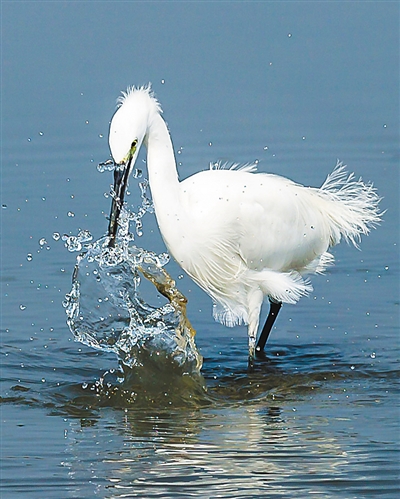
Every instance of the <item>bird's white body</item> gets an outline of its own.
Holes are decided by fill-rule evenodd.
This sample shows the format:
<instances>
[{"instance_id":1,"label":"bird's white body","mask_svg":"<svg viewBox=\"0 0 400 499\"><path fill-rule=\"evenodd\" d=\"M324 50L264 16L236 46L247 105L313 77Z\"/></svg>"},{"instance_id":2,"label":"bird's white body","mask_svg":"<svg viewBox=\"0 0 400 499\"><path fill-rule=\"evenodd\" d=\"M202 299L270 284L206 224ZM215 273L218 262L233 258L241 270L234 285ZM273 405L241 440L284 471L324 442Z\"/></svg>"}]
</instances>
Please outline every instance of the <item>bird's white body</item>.
<instances>
[{"instance_id":1,"label":"bird's white body","mask_svg":"<svg viewBox=\"0 0 400 499\"><path fill-rule=\"evenodd\" d=\"M120 105L112 120L110 128L110 149L116 163L122 163L129 153L133 139L137 141L138 147L134 149L134 161L142 142L146 145L149 179L158 225L169 252L194 281L210 295L214 302L214 317L229 326L243 322L248 324L250 351L254 351L261 306L266 296L277 302L294 303L313 289L303 275L322 272L334 259L326 250L344 238L356 244L361 234L368 234L370 226L379 221L378 204L379 200L372 186L356 180L339 165L327 179L321 188L308 188L276 175L254 172L255 166L212 169L200 172L180 182L178 178L172 143L158 103L148 88L128 89L120 100Z\"/></svg>"}]
</instances>

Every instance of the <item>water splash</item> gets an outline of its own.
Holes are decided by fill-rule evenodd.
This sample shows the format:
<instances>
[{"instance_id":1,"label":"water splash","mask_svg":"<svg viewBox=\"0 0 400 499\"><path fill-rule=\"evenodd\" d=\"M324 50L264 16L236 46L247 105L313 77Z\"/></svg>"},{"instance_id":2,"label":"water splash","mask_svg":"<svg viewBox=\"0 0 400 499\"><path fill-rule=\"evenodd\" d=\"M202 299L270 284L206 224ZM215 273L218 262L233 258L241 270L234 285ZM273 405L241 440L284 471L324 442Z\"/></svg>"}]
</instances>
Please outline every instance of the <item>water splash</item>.
<instances>
[{"instance_id":1,"label":"water splash","mask_svg":"<svg viewBox=\"0 0 400 499\"><path fill-rule=\"evenodd\" d=\"M64 304L68 318L67 323L76 340L96 349L115 352L124 370L136 370L146 366L146 370L154 364L159 370L164 368L181 376L188 374L199 374L202 364L202 358L197 350L194 340L195 332L186 316L186 299L176 287L174 281L164 268L169 259L168 253L158 254L138 247L134 244L135 236L130 230L130 223L134 224L136 236L142 234L142 218L146 212L153 212L152 202L147 196L148 181L145 179L139 183L142 203L135 214L123 207L118 222L119 227L114 246L109 245L110 239L107 235L95 241L87 230L80 231L77 236L62 236L68 251L83 251L77 257L72 280L72 289L66 296ZM160 306L149 305L143 297L140 288L144 279L153 284L154 293L166 297L168 302Z\"/></svg>"},{"instance_id":2,"label":"water splash","mask_svg":"<svg viewBox=\"0 0 400 499\"><path fill-rule=\"evenodd\" d=\"M68 318L67 322L76 340L98 349L115 352L122 363L130 368L141 366L151 358L159 362L171 362L177 366L184 375L200 371L202 360L195 346L194 339L195 332L186 316L186 299L175 286L175 282L163 268L167 260L166 255L158 255L135 246L132 241L118 238L115 247L108 247L109 237L103 237L90 245L86 252L78 256L74 271L71 291L66 297L65 305ZM159 307L152 307L141 298L140 287L143 277L151 282L157 291L168 298L169 302Z\"/></svg>"},{"instance_id":3,"label":"water splash","mask_svg":"<svg viewBox=\"0 0 400 499\"><path fill-rule=\"evenodd\" d=\"M61 239L63 240L66 248L71 252L82 251L85 247L85 243L92 241L93 237L88 230L80 230L77 236L64 234ZM57 236L53 235L53 239L58 240L60 237L57 232Z\"/></svg>"}]
</instances>

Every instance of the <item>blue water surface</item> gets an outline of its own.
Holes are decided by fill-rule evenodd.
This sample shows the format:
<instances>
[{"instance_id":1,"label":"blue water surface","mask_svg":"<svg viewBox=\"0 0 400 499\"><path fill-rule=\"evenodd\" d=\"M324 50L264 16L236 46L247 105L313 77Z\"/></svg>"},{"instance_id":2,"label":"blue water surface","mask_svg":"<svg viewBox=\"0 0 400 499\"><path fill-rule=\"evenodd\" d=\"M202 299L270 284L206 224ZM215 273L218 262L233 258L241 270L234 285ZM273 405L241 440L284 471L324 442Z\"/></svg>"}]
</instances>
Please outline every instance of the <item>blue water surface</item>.
<instances>
[{"instance_id":1,"label":"blue water surface","mask_svg":"<svg viewBox=\"0 0 400 499\"><path fill-rule=\"evenodd\" d=\"M399 492L399 63L399 4L390 2L83 2L2 2L2 8L1 351L1 498L55 498L189 497L254 498L258 497L395 498ZM62 237L86 228L97 239L106 233L112 173L99 173L95 166L109 157L107 141L108 126L120 90L151 81L172 135L181 179L206 167L213 161L257 162L260 171L281 174L306 185L320 186L339 158L362 179L373 181L382 198L383 223L362 241L360 251L343 244L333 249L337 264L325 275L312 277L314 292L295 306L284 305L267 346L266 357L248 370L246 327L228 329L213 321L211 301L172 260L166 267L188 300L187 314L197 332L196 342L203 359L202 378L183 381L153 368L121 385L116 355L73 342L62 303L70 288L76 254L66 250ZM137 245L157 253L166 251L152 213L143 216L143 236L135 238ZM131 180L128 203L134 210L141 200L137 181ZM149 284L144 297L156 305L164 301Z\"/></svg>"}]
</instances>

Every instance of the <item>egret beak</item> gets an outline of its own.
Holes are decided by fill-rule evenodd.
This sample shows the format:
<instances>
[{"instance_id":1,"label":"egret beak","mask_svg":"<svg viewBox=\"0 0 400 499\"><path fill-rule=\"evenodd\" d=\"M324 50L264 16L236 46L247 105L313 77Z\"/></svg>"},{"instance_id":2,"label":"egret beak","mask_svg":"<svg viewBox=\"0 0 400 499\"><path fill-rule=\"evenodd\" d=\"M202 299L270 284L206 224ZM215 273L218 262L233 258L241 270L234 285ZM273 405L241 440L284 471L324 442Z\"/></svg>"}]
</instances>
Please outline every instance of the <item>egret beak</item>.
<instances>
[{"instance_id":1,"label":"egret beak","mask_svg":"<svg viewBox=\"0 0 400 499\"><path fill-rule=\"evenodd\" d=\"M109 247L114 247L118 230L118 222L122 207L124 202L124 198L131 170L135 162L133 160L136 151L137 141L136 139L132 144L131 149L126 159L120 164L115 166L114 173L114 182L113 197L109 220L108 233L109 239Z\"/></svg>"}]
</instances>

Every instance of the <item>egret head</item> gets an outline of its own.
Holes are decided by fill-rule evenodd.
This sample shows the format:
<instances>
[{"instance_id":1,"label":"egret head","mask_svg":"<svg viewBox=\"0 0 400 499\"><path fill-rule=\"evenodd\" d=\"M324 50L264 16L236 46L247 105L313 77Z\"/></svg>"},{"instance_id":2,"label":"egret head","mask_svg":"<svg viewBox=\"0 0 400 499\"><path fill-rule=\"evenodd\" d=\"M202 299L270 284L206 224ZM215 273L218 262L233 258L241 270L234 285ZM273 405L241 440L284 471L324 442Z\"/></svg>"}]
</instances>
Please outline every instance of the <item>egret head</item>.
<instances>
[{"instance_id":1,"label":"egret head","mask_svg":"<svg viewBox=\"0 0 400 499\"><path fill-rule=\"evenodd\" d=\"M149 126L155 113L161 112L159 104L153 94L150 86L137 88L133 87L128 88L126 92L122 92L122 94L117 101L119 106L111 121L109 133L109 145L112 156L116 164L127 163L130 159L134 163L142 143L145 138Z\"/></svg>"},{"instance_id":2,"label":"egret head","mask_svg":"<svg viewBox=\"0 0 400 499\"><path fill-rule=\"evenodd\" d=\"M118 220L124 200L125 191L127 186L129 177L137 158L141 146L146 136L148 129L151 124L154 114L162 112L158 102L152 93L150 85L149 86L137 88L131 87L126 90L118 100L119 106L112 119L110 124L109 137L109 145L112 156L116 165L114 172L114 190L108 230L110 241L110 245L114 247L118 226Z\"/></svg>"}]
</instances>

